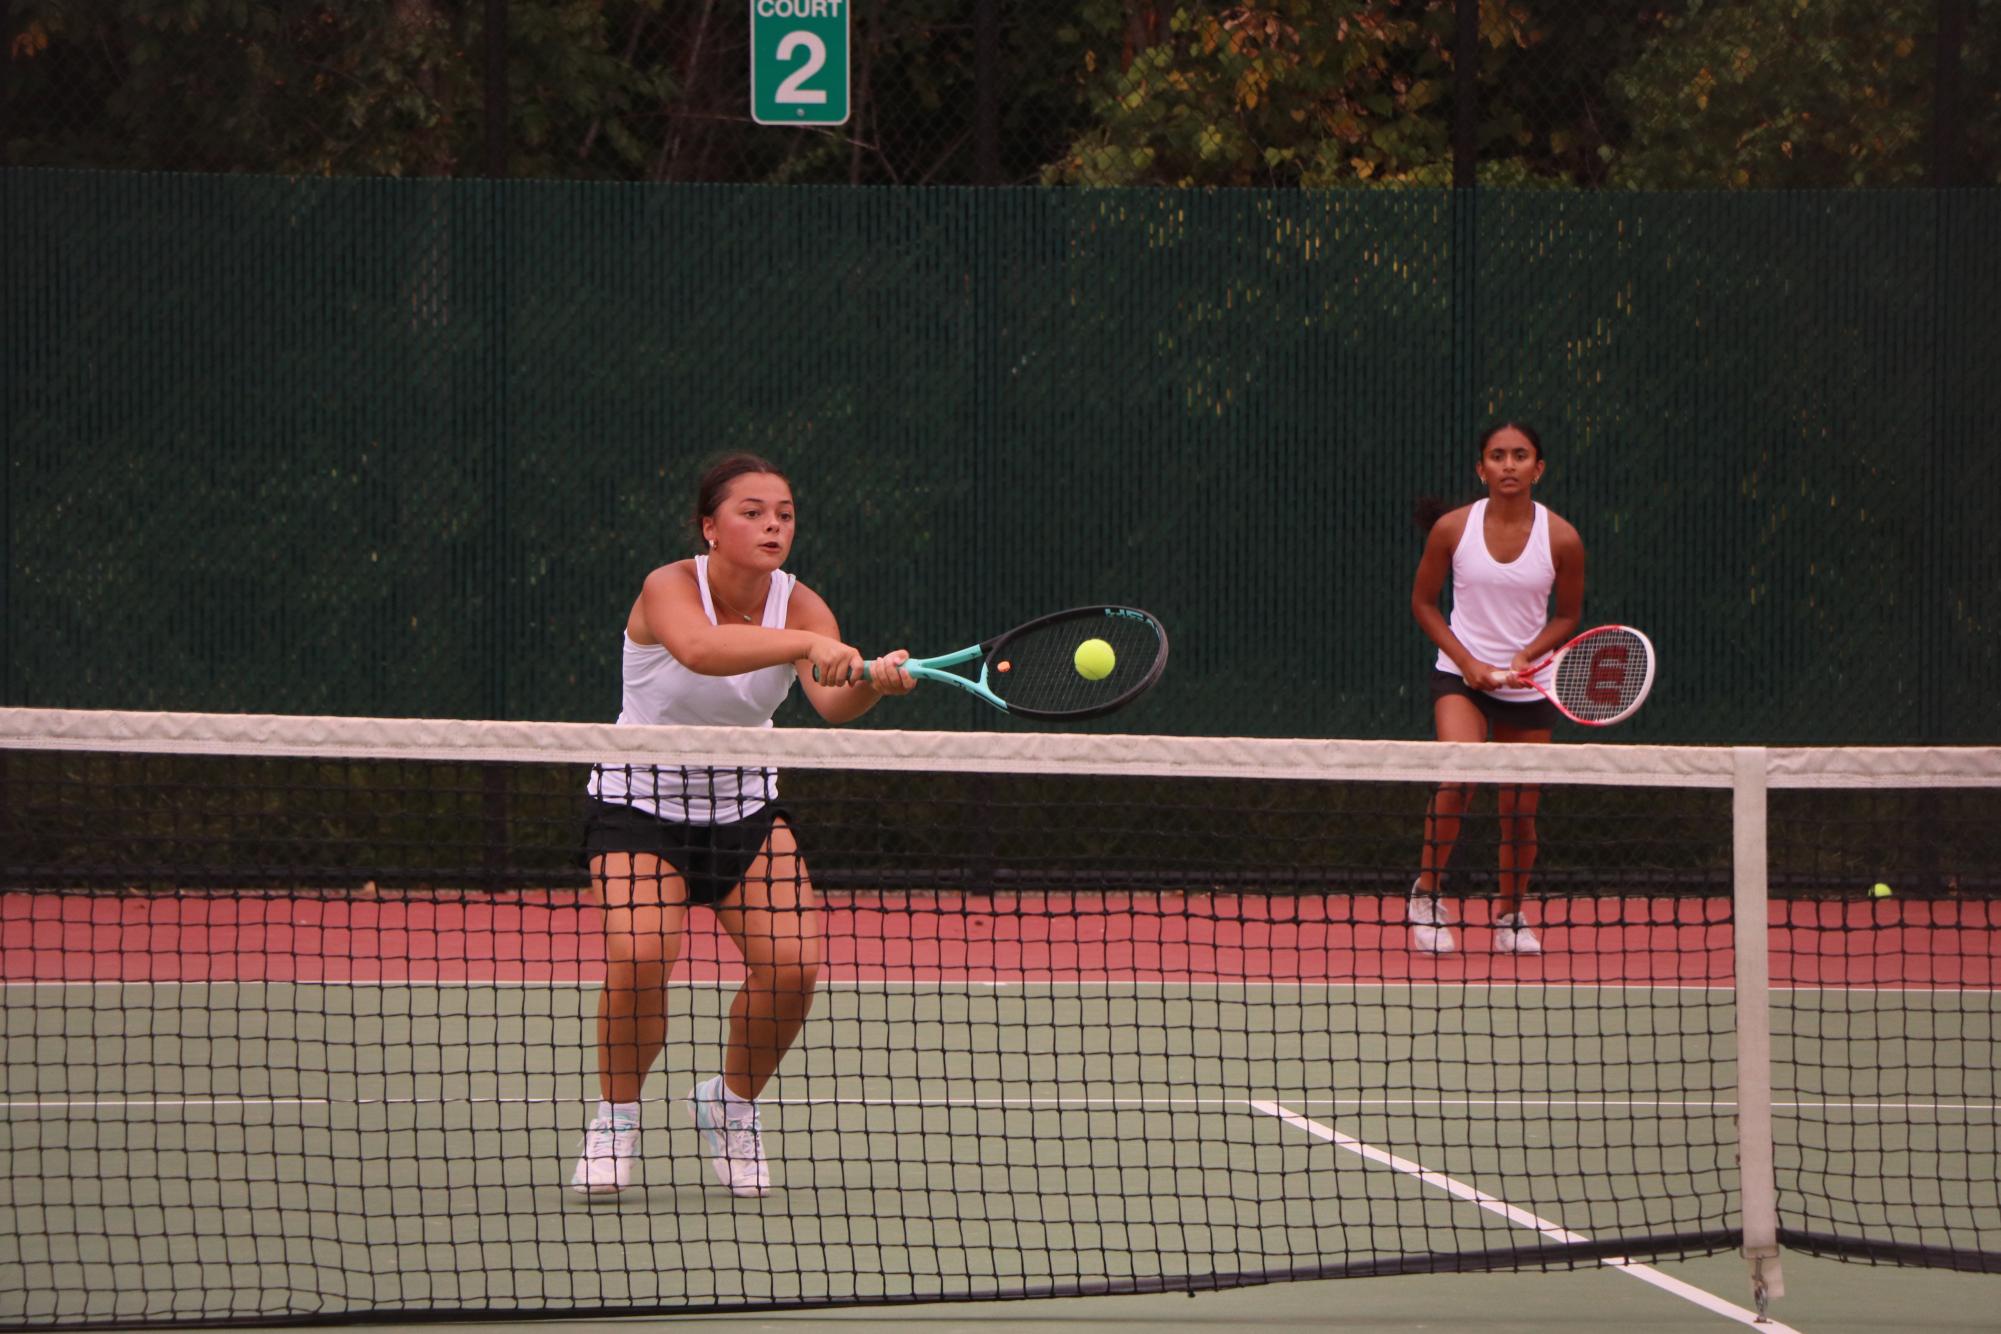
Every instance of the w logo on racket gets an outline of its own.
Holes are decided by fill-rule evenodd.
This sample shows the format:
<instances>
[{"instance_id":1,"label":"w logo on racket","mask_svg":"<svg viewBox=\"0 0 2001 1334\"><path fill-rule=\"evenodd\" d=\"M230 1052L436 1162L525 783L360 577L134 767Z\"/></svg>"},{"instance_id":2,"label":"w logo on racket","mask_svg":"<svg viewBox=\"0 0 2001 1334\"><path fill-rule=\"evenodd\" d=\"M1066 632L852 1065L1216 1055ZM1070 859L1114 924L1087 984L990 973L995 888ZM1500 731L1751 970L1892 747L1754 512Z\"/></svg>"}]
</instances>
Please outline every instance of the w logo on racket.
<instances>
[{"instance_id":1,"label":"w logo on racket","mask_svg":"<svg viewBox=\"0 0 2001 1334\"><path fill-rule=\"evenodd\" d=\"M1590 670L1584 694L1591 703L1615 709L1624 703L1629 653L1627 645L1621 642L1613 642L1594 649L1590 656Z\"/></svg>"},{"instance_id":2,"label":"w logo on racket","mask_svg":"<svg viewBox=\"0 0 2001 1334\"><path fill-rule=\"evenodd\" d=\"M1646 699L1654 680L1655 660L1654 648L1646 635L1630 626L1598 626L1569 641L1543 662L1519 675L1525 682L1549 698L1566 718L1583 725L1606 726L1628 719Z\"/></svg>"}]
</instances>

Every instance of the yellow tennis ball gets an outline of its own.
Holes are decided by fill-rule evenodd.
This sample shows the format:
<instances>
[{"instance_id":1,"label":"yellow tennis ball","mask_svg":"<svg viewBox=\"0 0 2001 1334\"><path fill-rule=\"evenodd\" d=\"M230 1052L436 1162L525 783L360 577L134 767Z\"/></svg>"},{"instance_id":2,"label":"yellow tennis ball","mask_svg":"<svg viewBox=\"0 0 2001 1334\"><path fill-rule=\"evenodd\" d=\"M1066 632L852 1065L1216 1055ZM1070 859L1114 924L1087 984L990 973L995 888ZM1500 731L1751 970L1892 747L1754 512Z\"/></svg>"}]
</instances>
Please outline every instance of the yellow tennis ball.
<instances>
[{"instance_id":1,"label":"yellow tennis ball","mask_svg":"<svg viewBox=\"0 0 2001 1334\"><path fill-rule=\"evenodd\" d=\"M1112 674L1116 661L1114 650L1104 639L1092 638L1081 643L1075 651L1074 664L1078 673L1088 680L1101 680Z\"/></svg>"},{"instance_id":2,"label":"yellow tennis ball","mask_svg":"<svg viewBox=\"0 0 2001 1334\"><path fill-rule=\"evenodd\" d=\"M1891 886L1883 882L1878 882L1870 889L1871 896L1877 898L1884 898L1891 897L1894 892Z\"/></svg>"}]
</instances>

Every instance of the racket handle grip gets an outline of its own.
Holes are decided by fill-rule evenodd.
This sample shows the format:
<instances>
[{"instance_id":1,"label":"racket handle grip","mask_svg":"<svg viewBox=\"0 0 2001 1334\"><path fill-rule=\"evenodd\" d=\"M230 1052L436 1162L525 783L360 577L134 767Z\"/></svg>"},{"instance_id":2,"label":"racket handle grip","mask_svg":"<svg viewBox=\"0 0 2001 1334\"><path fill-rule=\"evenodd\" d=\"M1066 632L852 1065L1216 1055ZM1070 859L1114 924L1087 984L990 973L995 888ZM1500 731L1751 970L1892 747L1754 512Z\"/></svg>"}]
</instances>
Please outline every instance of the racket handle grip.
<instances>
[{"instance_id":1,"label":"racket handle grip","mask_svg":"<svg viewBox=\"0 0 2001 1334\"><path fill-rule=\"evenodd\" d=\"M867 681L871 679L871 665L866 659L862 666L861 680ZM818 683L820 682L820 671L816 664L812 670L813 679Z\"/></svg>"}]
</instances>

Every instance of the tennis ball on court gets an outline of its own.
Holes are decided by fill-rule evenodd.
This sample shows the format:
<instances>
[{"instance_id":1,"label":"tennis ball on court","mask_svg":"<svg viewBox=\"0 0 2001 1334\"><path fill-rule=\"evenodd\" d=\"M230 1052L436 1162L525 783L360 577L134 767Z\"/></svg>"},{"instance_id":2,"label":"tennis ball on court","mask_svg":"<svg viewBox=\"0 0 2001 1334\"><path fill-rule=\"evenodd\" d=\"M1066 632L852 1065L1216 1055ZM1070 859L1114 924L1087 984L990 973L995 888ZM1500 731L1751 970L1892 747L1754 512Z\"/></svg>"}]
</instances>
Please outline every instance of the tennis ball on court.
<instances>
[{"instance_id":1,"label":"tennis ball on court","mask_svg":"<svg viewBox=\"0 0 2001 1334\"><path fill-rule=\"evenodd\" d=\"M1102 680L1112 673L1116 661L1114 650L1107 642L1099 638L1092 638L1081 643L1075 651L1074 664L1078 674L1090 680Z\"/></svg>"},{"instance_id":2,"label":"tennis ball on court","mask_svg":"<svg viewBox=\"0 0 2001 1334\"><path fill-rule=\"evenodd\" d=\"M1894 892L1891 886L1883 882L1878 882L1871 887L1870 895L1875 898L1884 898L1891 897Z\"/></svg>"}]
</instances>

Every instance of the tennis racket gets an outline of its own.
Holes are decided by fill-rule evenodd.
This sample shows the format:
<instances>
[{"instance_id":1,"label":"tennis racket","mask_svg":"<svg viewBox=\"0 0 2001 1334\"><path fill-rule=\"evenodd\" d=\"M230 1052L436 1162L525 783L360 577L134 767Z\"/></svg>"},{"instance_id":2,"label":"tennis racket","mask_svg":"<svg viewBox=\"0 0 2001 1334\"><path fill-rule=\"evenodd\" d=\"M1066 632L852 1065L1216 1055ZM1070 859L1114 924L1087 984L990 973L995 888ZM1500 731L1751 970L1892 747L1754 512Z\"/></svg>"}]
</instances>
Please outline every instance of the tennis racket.
<instances>
[{"instance_id":1,"label":"tennis racket","mask_svg":"<svg viewBox=\"0 0 2001 1334\"><path fill-rule=\"evenodd\" d=\"M1631 717L1646 700L1654 680L1656 657L1652 643L1643 632L1627 626L1612 625L1593 628L1567 642L1540 663L1520 675L1523 681L1546 696L1570 721L1589 726L1610 726Z\"/></svg>"},{"instance_id":2,"label":"tennis racket","mask_svg":"<svg viewBox=\"0 0 2001 1334\"><path fill-rule=\"evenodd\" d=\"M1103 715L1129 704L1153 686L1165 668L1169 639L1159 620L1144 610L1121 606L1089 606L1041 616L1000 635L950 653L904 662L903 669L913 677L950 684L1013 716L1032 719L1075 721ZM1100 640L1112 650L1111 670L1096 680L1079 671L1078 648L1090 640ZM951 670L978 661L978 677Z\"/></svg>"}]
</instances>

